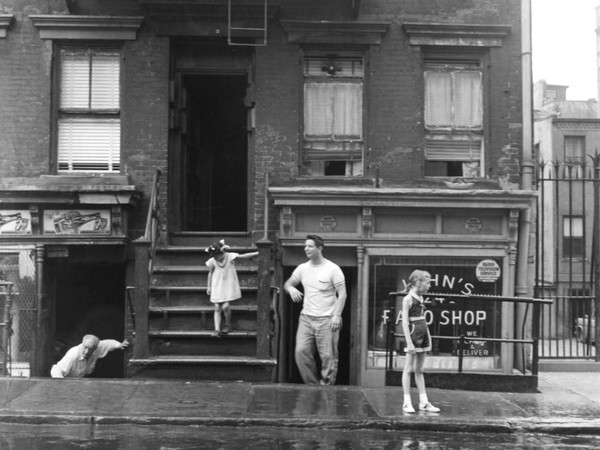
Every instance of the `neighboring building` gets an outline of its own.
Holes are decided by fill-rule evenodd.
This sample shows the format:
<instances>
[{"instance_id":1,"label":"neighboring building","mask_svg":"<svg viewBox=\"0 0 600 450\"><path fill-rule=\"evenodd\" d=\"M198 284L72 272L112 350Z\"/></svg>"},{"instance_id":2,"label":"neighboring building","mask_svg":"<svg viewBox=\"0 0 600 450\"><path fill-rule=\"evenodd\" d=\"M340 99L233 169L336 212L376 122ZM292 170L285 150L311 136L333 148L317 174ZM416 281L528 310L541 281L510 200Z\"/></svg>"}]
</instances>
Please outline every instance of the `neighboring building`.
<instances>
[{"instance_id":1,"label":"neighboring building","mask_svg":"<svg viewBox=\"0 0 600 450\"><path fill-rule=\"evenodd\" d=\"M84 331L107 337L129 336L134 341L123 370L122 360L106 366L108 375L298 381L292 353L299 307L279 290L295 266L306 259L302 248L307 233L320 233L326 240L325 255L343 268L349 293L340 345L340 384L375 385L384 384L383 325L389 309L389 292L401 290L412 269L421 268L433 273L433 291L531 297L530 213L535 197L532 185L529 51L524 40L530 33L527 3L515 0L459 0L404 2L376 0L119 0L16 0L0 8L0 205L5 220L0 228L0 253L6 253L7 278L19 285L21 354L11 354L13 362L31 363L33 375L46 375L53 360ZM206 296L205 246L222 237L239 252L259 248L259 260L238 268L244 297L233 310L235 331L219 340L212 338L212 308ZM464 324L471 336L506 338L520 335L515 304L471 300L466 309L434 299L429 306L432 332L452 337ZM513 345L481 341L470 346L463 361L465 371L512 374L516 364ZM440 340L429 363L432 368L456 371L458 349L452 341ZM24 304L23 289L30 286L31 295ZM159 170L159 191L153 188Z\"/></svg>"},{"instance_id":2,"label":"neighboring building","mask_svg":"<svg viewBox=\"0 0 600 450\"><path fill-rule=\"evenodd\" d=\"M594 180L597 176L594 167L594 159L600 147L600 122L597 100L591 99L582 101L566 100L567 86L551 85L540 79L534 86L535 127L534 132L538 160L540 164L539 177L540 206L544 209L539 212L538 278L539 295L553 299L553 305L544 310L542 334L544 340L555 344L561 340L574 340L567 345L542 345L542 357L575 357L592 356L574 343L576 337L579 342L586 340L576 335L576 320L592 313L593 278L593 255Z\"/></svg>"}]
</instances>

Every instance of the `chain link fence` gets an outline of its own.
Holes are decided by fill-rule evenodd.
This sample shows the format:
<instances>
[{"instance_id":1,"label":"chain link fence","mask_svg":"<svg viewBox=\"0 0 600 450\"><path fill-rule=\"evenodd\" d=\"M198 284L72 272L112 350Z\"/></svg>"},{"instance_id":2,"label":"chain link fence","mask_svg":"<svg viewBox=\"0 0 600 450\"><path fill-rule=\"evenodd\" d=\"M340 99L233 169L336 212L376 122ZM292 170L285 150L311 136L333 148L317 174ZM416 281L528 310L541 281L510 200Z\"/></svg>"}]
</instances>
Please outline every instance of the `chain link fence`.
<instances>
[{"instance_id":1,"label":"chain link fence","mask_svg":"<svg viewBox=\"0 0 600 450\"><path fill-rule=\"evenodd\" d=\"M35 248L31 246L14 246L10 247L0 247L0 299L0 319L2 323L2 339L0 351L2 352L2 374L10 376L30 376L30 372L33 361L34 353L36 318L36 304L37 292L36 279Z\"/></svg>"}]
</instances>

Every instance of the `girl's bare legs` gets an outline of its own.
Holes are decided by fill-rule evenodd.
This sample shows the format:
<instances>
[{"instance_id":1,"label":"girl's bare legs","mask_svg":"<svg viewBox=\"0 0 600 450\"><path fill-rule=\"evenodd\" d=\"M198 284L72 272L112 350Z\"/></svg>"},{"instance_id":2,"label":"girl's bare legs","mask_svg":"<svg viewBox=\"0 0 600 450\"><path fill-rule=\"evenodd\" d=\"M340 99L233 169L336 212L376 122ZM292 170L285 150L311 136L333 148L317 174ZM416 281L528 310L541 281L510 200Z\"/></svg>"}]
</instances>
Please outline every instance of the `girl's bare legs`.
<instances>
[{"instance_id":1,"label":"girl's bare legs","mask_svg":"<svg viewBox=\"0 0 600 450\"><path fill-rule=\"evenodd\" d=\"M212 336L220 336L221 330L221 304L217 303L215 303L214 318L215 331Z\"/></svg>"},{"instance_id":2,"label":"girl's bare legs","mask_svg":"<svg viewBox=\"0 0 600 450\"><path fill-rule=\"evenodd\" d=\"M224 334L228 333L231 329L231 311L229 302L226 302L222 304L222 308L225 318L225 325L222 330Z\"/></svg>"},{"instance_id":3,"label":"girl's bare legs","mask_svg":"<svg viewBox=\"0 0 600 450\"><path fill-rule=\"evenodd\" d=\"M407 352L405 358L405 363L402 376L402 384L404 396L403 411L411 413L415 412L412 403L410 395L411 383L411 374L413 371L415 360L415 352Z\"/></svg>"},{"instance_id":4,"label":"girl's bare legs","mask_svg":"<svg viewBox=\"0 0 600 450\"><path fill-rule=\"evenodd\" d=\"M427 396L423 372L424 365L426 353L418 353L416 357L415 366L415 382L417 386L419 395L419 409L424 411L438 413L436 412L440 412L440 409L432 405L429 401Z\"/></svg>"}]
</instances>

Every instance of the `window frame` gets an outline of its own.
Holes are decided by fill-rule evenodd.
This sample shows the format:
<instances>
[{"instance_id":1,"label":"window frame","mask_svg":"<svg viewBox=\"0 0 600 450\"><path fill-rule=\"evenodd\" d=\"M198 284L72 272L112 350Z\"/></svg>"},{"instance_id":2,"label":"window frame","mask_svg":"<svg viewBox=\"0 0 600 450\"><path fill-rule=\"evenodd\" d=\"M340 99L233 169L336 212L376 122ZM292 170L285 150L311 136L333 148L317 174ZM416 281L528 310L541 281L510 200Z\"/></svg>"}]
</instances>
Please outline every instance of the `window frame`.
<instances>
[{"instance_id":1,"label":"window frame","mask_svg":"<svg viewBox=\"0 0 600 450\"><path fill-rule=\"evenodd\" d=\"M304 178L330 178L334 177L351 178L360 178L364 176L366 164L365 158L366 140L366 97L368 54L365 48L319 48L309 47L301 49L300 62L300 128L299 157L298 164L300 176ZM333 127L329 138L316 135L307 135L307 85L320 83L340 86L344 84L355 84L360 85L360 105L357 109L360 113L359 122L360 136L336 136ZM362 64L361 75L340 76L324 74L314 75L306 74L307 61L321 59L326 61L329 57L333 57L333 61L338 60L344 61L355 60L360 60ZM326 165L333 163L338 164L337 169L344 163L344 174L326 174ZM323 165L316 173L312 172L310 161ZM347 173L355 170L353 164L361 164L355 173ZM360 159L353 159L354 155L360 153ZM336 147L336 149L327 149L327 147ZM327 158L328 153L333 158Z\"/></svg>"},{"instance_id":2,"label":"window frame","mask_svg":"<svg viewBox=\"0 0 600 450\"><path fill-rule=\"evenodd\" d=\"M584 240L584 216L578 215L564 215L562 218L562 254L564 259L577 260L584 259L586 250ZM573 236L573 231L577 225L581 231L580 235Z\"/></svg>"},{"instance_id":3,"label":"window frame","mask_svg":"<svg viewBox=\"0 0 600 450\"><path fill-rule=\"evenodd\" d=\"M63 175L76 174L120 174L122 170L122 135L123 91L123 67L124 55L122 43L118 42L95 42L91 41L73 42L59 42L54 43L54 71L52 120L52 144L51 169L52 173ZM62 85L64 73L63 61L65 53L74 53L89 54L91 59L94 55L105 53L118 55L118 82L119 95L117 108L92 108L78 108L62 107ZM108 121L118 121L118 149L111 148L110 155L119 157L117 163L112 162L110 156L106 163L107 169L82 169L74 168L60 169L60 122L67 119L80 120L91 120L104 119ZM91 83L89 87L91 93L92 88Z\"/></svg>"},{"instance_id":4,"label":"window frame","mask_svg":"<svg viewBox=\"0 0 600 450\"><path fill-rule=\"evenodd\" d=\"M448 52L425 52L423 59L423 140L424 158L423 169L425 178L481 178L485 177L488 119L488 99L489 95L487 65L487 54L479 51L469 51L458 53L448 50ZM446 72L452 74L470 72L477 72L479 76L479 99L480 118L479 123L474 126L463 126L459 125L441 126L428 124L427 97L428 82L427 77L430 72ZM443 158L443 152L447 151L448 146L455 149L454 153L450 152L448 158ZM477 163L476 167L469 168L469 163ZM478 158L475 157L478 152Z\"/></svg>"}]
</instances>

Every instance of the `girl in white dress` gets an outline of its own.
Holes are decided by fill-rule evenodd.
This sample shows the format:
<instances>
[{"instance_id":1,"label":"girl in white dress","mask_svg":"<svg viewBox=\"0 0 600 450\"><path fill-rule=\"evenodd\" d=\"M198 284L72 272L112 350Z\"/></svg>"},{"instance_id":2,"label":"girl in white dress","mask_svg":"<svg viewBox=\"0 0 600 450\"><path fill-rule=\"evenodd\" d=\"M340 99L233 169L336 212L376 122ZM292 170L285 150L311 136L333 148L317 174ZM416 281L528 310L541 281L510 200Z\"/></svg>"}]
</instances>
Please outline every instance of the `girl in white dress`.
<instances>
[{"instance_id":1,"label":"girl in white dress","mask_svg":"<svg viewBox=\"0 0 600 450\"><path fill-rule=\"evenodd\" d=\"M258 252L252 252L241 254L228 251L230 247L223 240L214 243L204 250L212 257L205 263L209 270L207 284L207 294L210 298L210 301L215 305L214 318L215 330L212 335L214 337L219 337L223 334L227 334L232 330L231 323L231 315L230 302L241 298L241 291L237 274L234 263L235 259L251 258L258 255ZM225 319L225 324L221 329L221 312L223 312Z\"/></svg>"}]
</instances>

